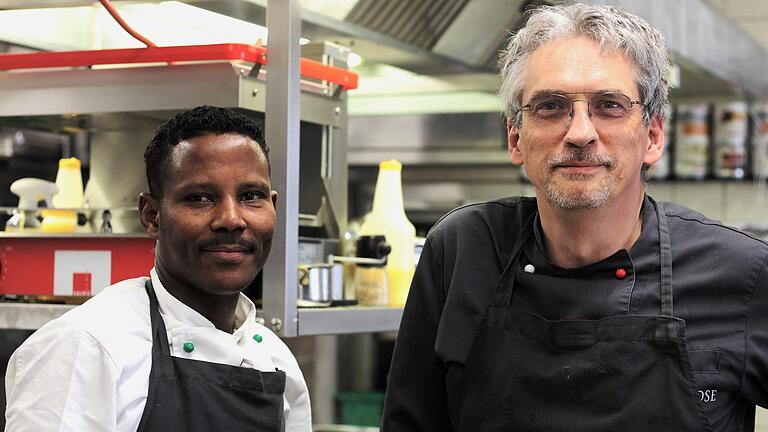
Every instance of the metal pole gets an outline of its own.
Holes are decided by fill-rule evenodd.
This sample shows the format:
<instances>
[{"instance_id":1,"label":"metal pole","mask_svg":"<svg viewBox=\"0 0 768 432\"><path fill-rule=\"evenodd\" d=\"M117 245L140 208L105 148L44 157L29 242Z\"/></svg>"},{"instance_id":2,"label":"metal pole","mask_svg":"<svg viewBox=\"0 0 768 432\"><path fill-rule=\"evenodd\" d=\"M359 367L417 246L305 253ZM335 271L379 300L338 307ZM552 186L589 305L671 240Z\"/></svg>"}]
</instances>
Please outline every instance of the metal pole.
<instances>
[{"instance_id":1,"label":"metal pole","mask_svg":"<svg viewBox=\"0 0 768 432\"><path fill-rule=\"evenodd\" d=\"M270 156L272 167L272 186L278 193L277 223L270 257L264 268L263 289L263 308L265 323L281 336L294 336L298 334L296 301L297 295L299 172L300 81L299 67L300 49L299 42L301 25L299 0L269 0L267 10L268 46L268 60L266 84L265 136L271 152Z\"/></svg>"}]
</instances>

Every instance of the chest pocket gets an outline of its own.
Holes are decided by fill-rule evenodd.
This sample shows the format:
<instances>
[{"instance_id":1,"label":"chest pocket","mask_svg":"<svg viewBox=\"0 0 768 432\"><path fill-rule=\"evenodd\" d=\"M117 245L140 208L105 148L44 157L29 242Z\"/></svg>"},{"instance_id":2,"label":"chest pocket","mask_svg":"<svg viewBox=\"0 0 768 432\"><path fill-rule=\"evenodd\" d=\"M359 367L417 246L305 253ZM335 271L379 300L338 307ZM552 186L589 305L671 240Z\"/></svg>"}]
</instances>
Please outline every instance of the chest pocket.
<instances>
[{"instance_id":1,"label":"chest pocket","mask_svg":"<svg viewBox=\"0 0 768 432\"><path fill-rule=\"evenodd\" d=\"M692 348L688 352L692 370L697 387L697 398L706 413L710 416L709 421L713 422L712 414L716 409L724 404L728 405L732 399L732 394L722 387L721 364L721 360L722 354L720 349L714 348Z\"/></svg>"},{"instance_id":2,"label":"chest pocket","mask_svg":"<svg viewBox=\"0 0 768 432\"><path fill-rule=\"evenodd\" d=\"M721 349L701 349L693 348L688 351L689 357L691 364L693 374L719 374L720 370Z\"/></svg>"}]
</instances>

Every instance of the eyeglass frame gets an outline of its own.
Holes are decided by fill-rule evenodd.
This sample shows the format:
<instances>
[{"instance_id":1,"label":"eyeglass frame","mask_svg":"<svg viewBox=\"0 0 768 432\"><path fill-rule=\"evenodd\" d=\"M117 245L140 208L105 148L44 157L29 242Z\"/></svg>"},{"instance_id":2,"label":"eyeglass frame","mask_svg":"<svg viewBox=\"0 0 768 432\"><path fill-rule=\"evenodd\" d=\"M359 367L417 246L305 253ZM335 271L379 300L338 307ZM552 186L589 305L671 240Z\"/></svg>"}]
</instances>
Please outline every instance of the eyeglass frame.
<instances>
[{"instance_id":1,"label":"eyeglass frame","mask_svg":"<svg viewBox=\"0 0 768 432\"><path fill-rule=\"evenodd\" d=\"M587 102L587 108L588 116L592 119L592 111L590 108L590 103L596 95L600 95L615 94L624 97L629 101L632 108L636 105L642 106L644 110L647 110L647 104L639 100L634 100L622 92L620 91L599 91L595 92L558 92L542 93L555 96L561 96L570 102L570 108L568 114L569 119L573 119L574 109L574 104L577 102ZM532 106L530 102L515 110L515 124L519 125L521 120L520 113L527 110L531 112ZM565 97L568 95L593 95L588 99L572 99ZM541 96L539 94L531 99Z\"/></svg>"}]
</instances>

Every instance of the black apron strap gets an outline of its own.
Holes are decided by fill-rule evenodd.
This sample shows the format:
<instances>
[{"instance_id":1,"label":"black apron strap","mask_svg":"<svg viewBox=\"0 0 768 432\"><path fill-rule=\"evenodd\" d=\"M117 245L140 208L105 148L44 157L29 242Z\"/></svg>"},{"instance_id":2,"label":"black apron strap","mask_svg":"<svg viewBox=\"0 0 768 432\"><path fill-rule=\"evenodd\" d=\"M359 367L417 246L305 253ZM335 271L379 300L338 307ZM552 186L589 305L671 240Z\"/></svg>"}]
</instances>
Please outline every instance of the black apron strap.
<instances>
[{"instance_id":1,"label":"black apron strap","mask_svg":"<svg viewBox=\"0 0 768 432\"><path fill-rule=\"evenodd\" d=\"M153 338L156 343L153 344L153 357L157 358L166 357L170 357L170 347L168 341L167 331L159 311L159 303L150 277L145 283L145 289L148 294L150 302L150 315L152 332Z\"/></svg>"},{"instance_id":2,"label":"black apron strap","mask_svg":"<svg viewBox=\"0 0 768 432\"><path fill-rule=\"evenodd\" d=\"M524 246L533 233L533 224L537 211L534 211L525 221L517 238L514 245L508 261L497 283L495 291L493 305L502 306L510 305L513 293L513 283L517 268L517 262Z\"/></svg>"},{"instance_id":3,"label":"black apron strap","mask_svg":"<svg viewBox=\"0 0 768 432\"><path fill-rule=\"evenodd\" d=\"M655 208L658 220L659 240L660 274L661 316L674 316L673 305L672 270L671 245L668 223L663 207L650 197L647 197Z\"/></svg>"}]
</instances>

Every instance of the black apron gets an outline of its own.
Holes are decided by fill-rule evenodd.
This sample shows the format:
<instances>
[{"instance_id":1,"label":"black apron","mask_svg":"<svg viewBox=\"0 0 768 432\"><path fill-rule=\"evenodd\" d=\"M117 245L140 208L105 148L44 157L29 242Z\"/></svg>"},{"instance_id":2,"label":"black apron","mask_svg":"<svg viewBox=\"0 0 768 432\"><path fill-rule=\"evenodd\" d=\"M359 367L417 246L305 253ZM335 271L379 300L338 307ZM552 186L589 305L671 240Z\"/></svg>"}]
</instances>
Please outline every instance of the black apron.
<instances>
[{"instance_id":1,"label":"black apron","mask_svg":"<svg viewBox=\"0 0 768 432\"><path fill-rule=\"evenodd\" d=\"M528 219L513 249L511 257L497 285L493 300L483 317L465 366L464 396L458 420L457 432L521 431L562 432L642 431L667 432L698 432L711 430L697 396L697 390L685 343L685 321L673 316L673 296L671 282L671 249L666 217L661 206L652 201L658 216L660 246L661 314L657 316L624 315L595 320L571 320L551 321L511 306L515 277L523 247L533 231L534 215Z\"/></svg>"},{"instance_id":2,"label":"black apron","mask_svg":"<svg viewBox=\"0 0 768 432\"><path fill-rule=\"evenodd\" d=\"M283 396L286 376L284 371L264 372L254 369L174 357L171 356L165 325L159 311L158 302L151 281L147 279L146 286L150 301L150 312L153 340L152 361L147 400L137 431L180 432L243 431L278 432L283 429Z\"/></svg>"}]
</instances>

